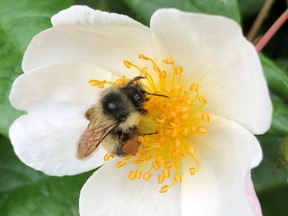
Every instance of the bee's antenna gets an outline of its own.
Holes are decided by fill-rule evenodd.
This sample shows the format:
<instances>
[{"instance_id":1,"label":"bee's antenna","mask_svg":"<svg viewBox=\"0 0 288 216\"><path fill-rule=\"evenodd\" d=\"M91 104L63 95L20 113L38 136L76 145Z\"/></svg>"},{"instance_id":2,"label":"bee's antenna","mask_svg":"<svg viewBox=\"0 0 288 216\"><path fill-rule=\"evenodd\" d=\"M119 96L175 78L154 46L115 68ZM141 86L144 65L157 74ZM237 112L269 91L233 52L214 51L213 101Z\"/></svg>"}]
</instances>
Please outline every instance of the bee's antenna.
<instances>
[{"instance_id":1,"label":"bee's antenna","mask_svg":"<svg viewBox=\"0 0 288 216\"><path fill-rule=\"evenodd\" d=\"M150 95L162 97L169 98L167 95L165 95L154 93L144 92L148 95Z\"/></svg>"},{"instance_id":2,"label":"bee's antenna","mask_svg":"<svg viewBox=\"0 0 288 216\"><path fill-rule=\"evenodd\" d=\"M131 84L136 81L140 80L141 79L146 79L146 77L141 76L137 76L131 80L127 83L127 86ZM162 97L169 98L168 96L160 94L154 93L150 93L146 91L142 91L144 92L148 95L150 95Z\"/></svg>"}]
</instances>

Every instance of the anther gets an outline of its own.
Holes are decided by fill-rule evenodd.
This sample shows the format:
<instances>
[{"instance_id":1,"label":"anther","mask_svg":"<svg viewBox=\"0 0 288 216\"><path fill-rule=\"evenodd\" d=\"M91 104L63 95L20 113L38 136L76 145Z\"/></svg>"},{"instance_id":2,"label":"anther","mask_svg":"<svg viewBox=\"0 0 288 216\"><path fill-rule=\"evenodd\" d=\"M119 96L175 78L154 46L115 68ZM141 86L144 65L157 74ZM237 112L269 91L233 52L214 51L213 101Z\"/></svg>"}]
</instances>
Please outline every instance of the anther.
<instances>
[{"instance_id":1,"label":"anther","mask_svg":"<svg viewBox=\"0 0 288 216\"><path fill-rule=\"evenodd\" d=\"M128 176L129 179L131 180L135 180L136 176L136 173L134 171L130 171L129 175Z\"/></svg>"},{"instance_id":2,"label":"anther","mask_svg":"<svg viewBox=\"0 0 288 216\"><path fill-rule=\"evenodd\" d=\"M163 174L159 175L158 176L158 184L162 184L165 178L164 178Z\"/></svg>"},{"instance_id":3,"label":"anther","mask_svg":"<svg viewBox=\"0 0 288 216\"><path fill-rule=\"evenodd\" d=\"M193 167L188 169L191 175L194 175L196 173L196 169Z\"/></svg>"},{"instance_id":4,"label":"anther","mask_svg":"<svg viewBox=\"0 0 288 216\"><path fill-rule=\"evenodd\" d=\"M126 60L124 60L123 63L124 64L126 68L130 69L132 64L132 63Z\"/></svg>"},{"instance_id":5,"label":"anther","mask_svg":"<svg viewBox=\"0 0 288 216\"><path fill-rule=\"evenodd\" d=\"M140 59L148 60L148 58L142 54L139 54L138 57Z\"/></svg>"},{"instance_id":6,"label":"anther","mask_svg":"<svg viewBox=\"0 0 288 216\"><path fill-rule=\"evenodd\" d=\"M157 72L161 71L160 70L158 66L157 65L153 65L153 70Z\"/></svg>"},{"instance_id":7,"label":"anther","mask_svg":"<svg viewBox=\"0 0 288 216\"><path fill-rule=\"evenodd\" d=\"M188 152L192 154L196 152L196 148L194 146L190 146L188 151L190 151Z\"/></svg>"},{"instance_id":8,"label":"anther","mask_svg":"<svg viewBox=\"0 0 288 216\"><path fill-rule=\"evenodd\" d=\"M177 182L182 182L182 176L180 175L175 175L174 177L174 181Z\"/></svg>"},{"instance_id":9,"label":"anther","mask_svg":"<svg viewBox=\"0 0 288 216\"><path fill-rule=\"evenodd\" d=\"M137 169L136 172L136 178L140 179L142 175L142 171L141 171Z\"/></svg>"},{"instance_id":10,"label":"anther","mask_svg":"<svg viewBox=\"0 0 288 216\"><path fill-rule=\"evenodd\" d=\"M177 75L182 73L183 71L182 67L177 67L175 70L175 72Z\"/></svg>"},{"instance_id":11,"label":"anther","mask_svg":"<svg viewBox=\"0 0 288 216\"><path fill-rule=\"evenodd\" d=\"M158 170L160 167L157 161L153 161L152 163L152 167L156 170Z\"/></svg>"},{"instance_id":12,"label":"anther","mask_svg":"<svg viewBox=\"0 0 288 216\"><path fill-rule=\"evenodd\" d=\"M89 80L89 84L92 86L96 86L101 89L105 87L104 86L106 82L104 79L104 81L94 80Z\"/></svg>"},{"instance_id":13,"label":"anther","mask_svg":"<svg viewBox=\"0 0 288 216\"><path fill-rule=\"evenodd\" d=\"M163 60L164 63L169 64L174 64L175 61L174 61L173 57L170 57L165 60Z\"/></svg>"},{"instance_id":14,"label":"anther","mask_svg":"<svg viewBox=\"0 0 288 216\"><path fill-rule=\"evenodd\" d=\"M165 79L167 75L165 70L161 71L159 71L159 77Z\"/></svg>"},{"instance_id":15,"label":"anther","mask_svg":"<svg viewBox=\"0 0 288 216\"><path fill-rule=\"evenodd\" d=\"M205 134L206 132L206 131L205 127L201 126L200 125L197 129L197 132L201 134Z\"/></svg>"},{"instance_id":16,"label":"anther","mask_svg":"<svg viewBox=\"0 0 288 216\"><path fill-rule=\"evenodd\" d=\"M190 90L193 91L198 92L198 87L199 89L198 84L193 83L190 87Z\"/></svg>"},{"instance_id":17,"label":"anther","mask_svg":"<svg viewBox=\"0 0 288 216\"><path fill-rule=\"evenodd\" d=\"M170 169L172 165L172 162L171 161L167 161L165 164L165 167L168 169Z\"/></svg>"},{"instance_id":18,"label":"anther","mask_svg":"<svg viewBox=\"0 0 288 216\"><path fill-rule=\"evenodd\" d=\"M202 120L204 120L210 122L210 115L207 113L202 113Z\"/></svg>"},{"instance_id":19,"label":"anther","mask_svg":"<svg viewBox=\"0 0 288 216\"><path fill-rule=\"evenodd\" d=\"M123 167L126 163L122 161L120 161L116 163L116 166L119 167Z\"/></svg>"},{"instance_id":20,"label":"anther","mask_svg":"<svg viewBox=\"0 0 288 216\"><path fill-rule=\"evenodd\" d=\"M104 161L106 162L110 160L110 159L114 157L114 154L112 153L106 153L104 157Z\"/></svg>"},{"instance_id":21,"label":"anther","mask_svg":"<svg viewBox=\"0 0 288 216\"><path fill-rule=\"evenodd\" d=\"M126 79L125 76L120 77L122 78L117 79L114 83L114 85L118 86L122 85L126 83Z\"/></svg>"},{"instance_id":22,"label":"anther","mask_svg":"<svg viewBox=\"0 0 288 216\"><path fill-rule=\"evenodd\" d=\"M141 69L141 71L142 75L146 77L148 73L147 71L148 71L147 67L145 67Z\"/></svg>"},{"instance_id":23,"label":"anther","mask_svg":"<svg viewBox=\"0 0 288 216\"><path fill-rule=\"evenodd\" d=\"M168 191L169 187L168 185L163 185L165 186L162 186L159 192L162 193L164 193Z\"/></svg>"},{"instance_id":24,"label":"anther","mask_svg":"<svg viewBox=\"0 0 288 216\"><path fill-rule=\"evenodd\" d=\"M204 96L200 96L199 98L198 96L198 100L203 103L207 103L207 102Z\"/></svg>"},{"instance_id":25,"label":"anther","mask_svg":"<svg viewBox=\"0 0 288 216\"><path fill-rule=\"evenodd\" d=\"M152 174L149 172L145 172L143 176L143 179L147 181L149 181L150 177L151 179Z\"/></svg>"},{"instance_id":26,"label":"anther","mask_svg":"<svg viewBox=\"0 0 288 216\"><path fill-rule=\"evenodd\" d=\"M165 169L162 173L162 174L164 177L165 178L169 178L170 176L170 170L169 169Z\"/></svg>"}]
</instances>

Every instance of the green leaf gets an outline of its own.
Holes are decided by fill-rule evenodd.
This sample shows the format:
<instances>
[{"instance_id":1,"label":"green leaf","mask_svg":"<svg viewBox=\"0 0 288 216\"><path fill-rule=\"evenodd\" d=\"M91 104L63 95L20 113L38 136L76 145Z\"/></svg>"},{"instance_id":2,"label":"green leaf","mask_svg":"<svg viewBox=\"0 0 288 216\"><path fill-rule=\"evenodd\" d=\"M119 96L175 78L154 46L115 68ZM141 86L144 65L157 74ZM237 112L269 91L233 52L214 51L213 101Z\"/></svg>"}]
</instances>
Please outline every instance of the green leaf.
<instances>
[{"instance_id":1,"label":"green leaf","mask_svg":"<svg viewBox=\"0 0 288 216\"><path fill-rule=\"evenodd\" d=\"M267 135L263 135L258 137L258 138L261 143L264 155L263 160L260 165L252 171L252 177L257 194L259 198L263 213L264 216L281 216L288 212L287 199L288 201L288 194L287 179L288 175L283 170L279 170L276 172L274 172L277 161L278 155L278 148L281 141L281 137Z\"/></svg>"},{"instance_id":2,"label":"green leaf","mask_svg":"<svg viewBox=\"0 0 288 216\"><path fill-rule=\"evenodd\" d=\"M282 70L270 60L262 54L261 53L260 57L264 71L266 78L268 82L269 89L275 94L278 96L279 96L288 101L288 73Z\"/></svg>"},{"instance_id":3,"label":"green leaf","mask_svg":"<svg viewBox=\"0 0 288 216\"><path fill-rule=\"evenodd\" d=\"M21 72L21 63L24 52L29 42L35 34L51 26L50 21L51 16L60 10L72 5L72 0L64 0L60 1L54 0L44 0L40 1L22 0L21 1L15 0L0 0L0 48L1 46L0 54L0 111L0 134L7 135L8 133L8 129L13 121L22 113L17 111L11 107L8 99L11 86L13 81Z\"/></svg>"},{"instance_id":4,"label":"green leaf","mask_svg":"<svg viewBox=\"0 0 288 216\"><path fill-rule=\"evenodd\" d=\"M248 0L239 0L239 6L241 14L241 18L242 16L245 20L246 19L256 14L258 14L262 7L264 3L264 0L252 0L254 1Z\"/></svg>"},{"instance_id":5,"label":"green leaf","mask_svg":"<svg viewBox=\"0 0 288 216\"><path fill-rule=\"evenodd\" d=\"M268 189L272 189L277 186L286 185L287 183L287 176L284 170L279 170L278 172L274 173L278 157L279 146L282 140L282 137L270 135L263 135L257 137L261 144L263 151L263 160L259 166L257 168L253 169L252 175L255 188L257 192L261 192L266 190Z\"/></svg>"},{"instance_id":6,"label":"green leaf","mask_svg":"<svg viewBox=\"0 0 288 216\"><path fill-rule=\"evenodd\" d=\"M263 215L266 216L282 216L287 215L288 209L287 201L288 199L288 187L286 182L286 185L283 184L272 189L268 188L262 192L258 193L259 200L262 208Z\"/></svg>"},{"instance_id":7,"label":"green leaf","mask_svg":"<svg viewBox=\"0 0 288 216\"><path fill-rule=\"evenodd\" d=\"M288 134L281 142L279 149L278 158L278 159L275 170L276 171L281 168L285 168L287 172L288 170Z\"/></svg>"},{"instance_id":8,"label":"green leaf","mask_svg":"<svg viewBox=\"0 0 288 216\"><path fill-rule=\"evenodd\" d=\"M282 135L284 136L288 134L288 105L282 102L281 100L272 98L274 99L272 100L273 104L273 117L271 127L269 131L267 132L270 134L278 135Z\"/></svg>"},{"instance_id":9,"label":"green leaf","mask_svg":"<svg viewBox=\"0 0 288 216\"><path fill-rule=\"evenodd\" d=\"M222 15L233 19L239 22L240 20L240 14L238 8L237 0L190 0L165 0L167 1L159 0L149 0L145 1L141 0L123 0L124 3L133 11L137 18L145 24L148 25L150 20L151 15L159 8L176 8L184 11L195 12L199 12L203 13L212 14Z\"/></svg>"},{"instance_id":10,"label":"green leaf","mask_svg":"<svg viewBox=\"0 0 288 216\"><path fill-rule=\"evenodd\" d=\"M274 61L276 62L276 63L282 70L287 71L288 71L288 58L280 58Z\"/></svg>"},{"instance_id":11,"label":"green leaf","mask_svg":"<svg viewBox=\"0 0 288 216\"><path fill-rule=\"evenodd\" d=\"M78 215L78 204L80 189L92 173L86 173L81 175L70 177L51 177L30 168L20 162L13 152L12 147L7 138L1 137L0 135L0 171L1 175L0 182L0 215L21 216L52 216L65 216Z\"/></svg>"}]
</instances>

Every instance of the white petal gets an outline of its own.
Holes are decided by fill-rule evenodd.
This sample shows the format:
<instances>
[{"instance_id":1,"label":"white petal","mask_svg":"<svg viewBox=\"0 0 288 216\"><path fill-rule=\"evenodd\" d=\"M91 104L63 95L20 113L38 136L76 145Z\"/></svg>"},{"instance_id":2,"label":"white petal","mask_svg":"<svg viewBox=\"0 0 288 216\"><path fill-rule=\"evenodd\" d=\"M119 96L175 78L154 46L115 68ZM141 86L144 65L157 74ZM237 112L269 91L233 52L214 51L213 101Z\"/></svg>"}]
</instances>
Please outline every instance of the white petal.
<instances>
[{"instance_id":1,"label":"white petal","mask_svg":"<svg viewBox=\"0 0 288 216\"><path fill-rule=\"evenodd\" d=\"M80 215L87 216L157 216L170 216L181 215L180 185L175 186L165 193L159 193L159 186L157 183L157 179L152 177L149 182L142 180L136 180L132 181L127 178L130 171L135 169L138 167L129 162L126 166L119 168L115 167L115 162L117 160L110 161L94 173L88 180L83 187L80 194Z\"/></svg>"},{"instance_id":2,"label":"white petal","mask_svg":"<svg viewBox=\"0 0 288 216\"><path fill-rule=\"evenodd\" d=\"M193 215L202 216L229 216L233 215L246 216L255 215L250 202L252 200L247 197L247 173L254 167L258 165L262 158L262 152L259 144L256 138L245 129L232 121L229 121L217 116L212 116L211 123L207 123L206 127L207 133L203 135L193 136L193 142L197 145L198 149L196 156L200 164L200 170L192 177L186 170L193 165L187 159L183 165L182 200L182 210L183 216Z\"/></svg>"},{"instance_id":3,"label":"white petal","mask_svg":"<svg viewBox=\"0 0 288 216\"><path fill-rule=\"evenodd\" d=\"M66 175L72 175L84 172L95 168L103 164L103 157L106 152L103 148L99 146L93 156L85 160L80 160L76 157L78 141L82 131L86 128L87 123L79 118L74 118L74 116L66 116L63 118L59 117L57 122L48 121L32 114L22 116L16 120L10 128L9 135L16 154L23 163L37 170L39 170L49 175L61 176Z\"/></svg>"},{"instance_id":4,"label":"white petal","mask_svg":"<svg viewBox=\"0 0 288 216\"><path fill-rule=\"evenodd\" d=\"M54 15L51 19L53 26L77 25L82 26L101 28L107 28L107 24L109 27L116 26L121 26L121 25L129 27L134 27L138 28L141 27L146 28L138 22L125 15L124 15L97 10L84 6L74 5L67 9L61 11Z\"/></svg>"},{"instance_id":5,"label":"white petal","mask_svg":"<svg viewBox=\"0 0 288 216\"><path fill-rule=\"evenodd\" d=\"M90 106L96 102L101 91L96 87L91 87L89 84L89 80L93 79L100 80L109 80L114 81L118 77L103 69L91 64L76 62L65 62L67 63L62 63L50 65L36 69L26 74L26 73L18 77L14 82L11 90L10 97L11 104L18 109L32 112L43 112L39 109L44 109L50 112L54 112L54 110L51 111L51 106L58 108L61 105L69 108L74 107L81 110L81 113L85 112Z\"/></svg>"},{"instance_id":6,"label":"white petal","mask_svg":"<svg viewBox=\"0 0 288 216\"><path fill-rule=\"evenodd\" d=\"M10 99L13 106L19 109L27 111L29 115L25 115L16 120L10 129L9 134L16 153L21 160L28 165L38 170L41 170L50 175L70 175L80 173L100 166L103 162L103 157L105 152L101 147L89 158L85 160L80 160L76 158L77 146L81 135L88 123L84 116L86 110L96 103L100 90L96 87L92 87L87 83L91 79L115 79L116 77L104 70L95 66L81 63L62 63L40 68L20 76L15 81L11 90Z\"/></svg>"},{"instance_id":7,"label":"white petal","mask_svg":"<svg viewBox=\"0 0 288 216\"><path fill-rule=\"evenodd\" d=\"M255 215L256 216L262 216L262 213L260 204L255 191L254 188L253 183L251 179L251 175L250 171L249 171L246 176L246 194L248 198L251 209L254 211Z\"/></svg>"},{"instance_id":8,"label":"white petal","mask_svg":"<svg viewBox=\"0 0 288 216\"><path fill-rule=\"evenodd\" d=\"M155 55L152 39L149 29L141 24L126 16L117 14L98 11L93 10L87 7L75 6L60 12L51 19L55 27L42 32L36 36L34 38L28 47L24 56L22 67L25 72L29 71L37 67L57 62L70 61L81 61L100 66L120 76L124 74L131 77L139 75L133 73L123 66L123 60L127 60L135 62L139 62L138 53L145 53L152 56Z\"/></svg>"},{"instance_id":9,"label":"white petal","mask_svg":"<svg viewBox=\"0 0 288 216\"><path fill-rule=\"evenodd\" d=\"M256 51L252 46L243 36L240 28L237 23L224 17L181 12L173 9L163 9L158 11L152 16L151 23L151 30L155 39L162 56L173 56L177 64L183 67L184 84L188 86L194 83L199 83L200 92L207 100L206 111L236 121L253 133L257 134L265 132L270 126L272 114L272 107L267 86Z\"/></svg>"}]
</instances>

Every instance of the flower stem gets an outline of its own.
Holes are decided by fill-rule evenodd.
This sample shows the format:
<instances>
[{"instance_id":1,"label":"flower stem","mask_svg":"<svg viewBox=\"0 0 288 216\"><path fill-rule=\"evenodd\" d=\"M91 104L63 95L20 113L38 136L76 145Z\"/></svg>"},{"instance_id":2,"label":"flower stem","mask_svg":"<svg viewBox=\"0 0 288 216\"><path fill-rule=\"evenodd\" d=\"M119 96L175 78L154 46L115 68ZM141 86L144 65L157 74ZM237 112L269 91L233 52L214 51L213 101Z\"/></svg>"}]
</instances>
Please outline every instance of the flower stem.
<instances>
[{"instance_id":1,"label":"flower stem","mask_svg":"<svg viewBox=\"0 0 288 216\"><path fill-rule=\"evenodd\" d=\"M282 14L274 23L261 39L259 41L255 46L257 51L260 52L274 35L277 31L285 22L288 18L288 9L286 9Z\"/></svg>"},{"instance_id":2,"label":"flower stem","mask_svg":"<svg viewBox=\"0 0 288 216\"><path fill-rule=\"evenodd\" d=\"M271 7L274 0L265 0L265 1L255 21L252 26L247 35L247 39L252 42L253 42L254 39L258 31L266 17Z\"/></svg>"}]
</instances>

